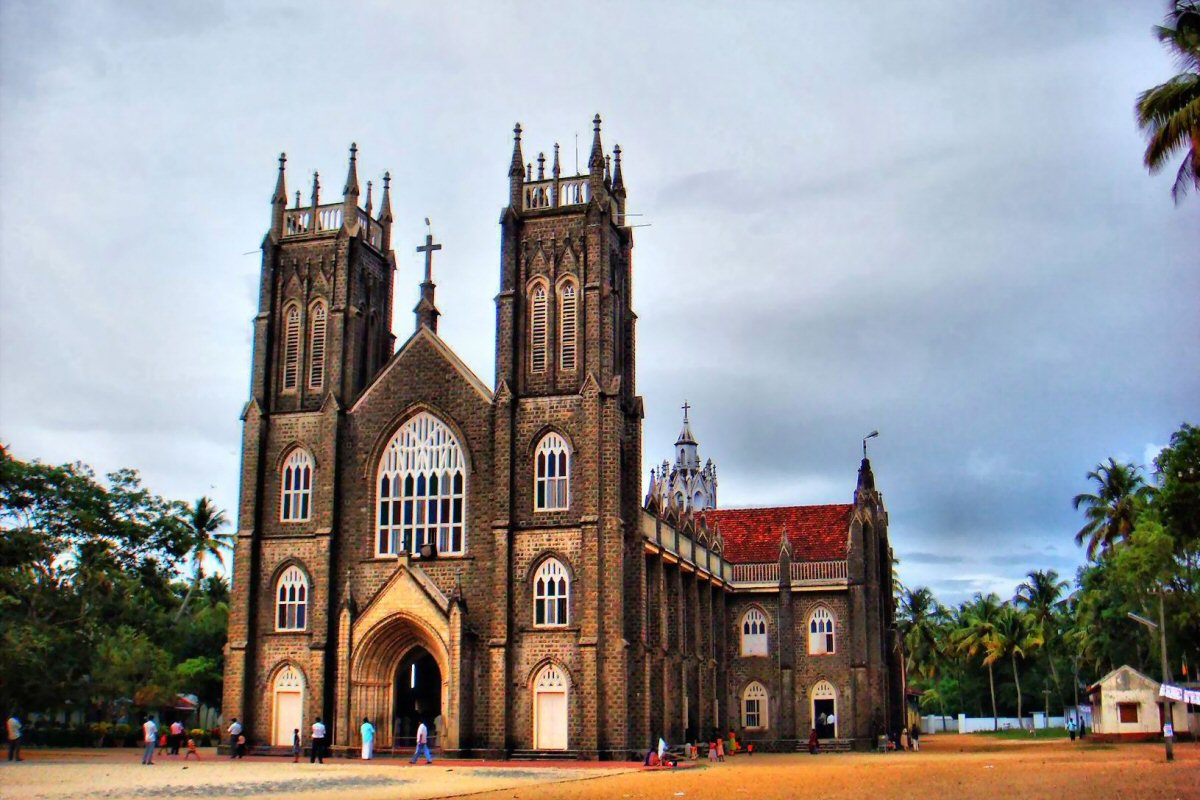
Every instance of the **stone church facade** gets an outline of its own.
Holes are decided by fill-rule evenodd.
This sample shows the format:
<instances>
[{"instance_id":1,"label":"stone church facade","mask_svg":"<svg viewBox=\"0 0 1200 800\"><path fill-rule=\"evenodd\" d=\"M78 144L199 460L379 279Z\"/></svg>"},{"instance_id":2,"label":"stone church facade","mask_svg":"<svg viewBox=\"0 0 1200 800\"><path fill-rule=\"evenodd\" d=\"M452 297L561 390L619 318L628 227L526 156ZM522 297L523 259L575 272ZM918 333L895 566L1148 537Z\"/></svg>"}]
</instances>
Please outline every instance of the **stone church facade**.
<instances>
[{"instance_id":1,"label":"stone church facade","mask_svg":"<svg viewBox=\"0 0 1200 800\"><path fill-rule=\"evenodd\" d=\"M423 720L444 752L504 756L531 750L576 752L583 757L628 758L662 735L674 743L733 728L765 747L789 747L817 724L822 736L862 743L900 720L901 682L894 630L886 511L865 457L851 504L763 509L717 508L715 466L701 467L687 419L675 469L655 470L647 496L641 493L643 399L636 394L636 318L631 305L633 243L619 150L604 154L598 116L586 173L563 176L556 146L552 163L525 164L517 126L501 233L494 386L486 386L437 335L438 317L430 260L436 247L429 236L414 331L397 349L392 322L394 261L389 176L376 209L370 182L363 199L353 147L341 200L323 205L315 173L308 204L289 204L282 156L263 258L249 401L245 407L239 525L234 561L223 714L241 719L253 744L290 745L292 731L323 717L335 746L354 747L364 716L376 723L378 750L405 746Z\"/></svg>"}]
</instances>

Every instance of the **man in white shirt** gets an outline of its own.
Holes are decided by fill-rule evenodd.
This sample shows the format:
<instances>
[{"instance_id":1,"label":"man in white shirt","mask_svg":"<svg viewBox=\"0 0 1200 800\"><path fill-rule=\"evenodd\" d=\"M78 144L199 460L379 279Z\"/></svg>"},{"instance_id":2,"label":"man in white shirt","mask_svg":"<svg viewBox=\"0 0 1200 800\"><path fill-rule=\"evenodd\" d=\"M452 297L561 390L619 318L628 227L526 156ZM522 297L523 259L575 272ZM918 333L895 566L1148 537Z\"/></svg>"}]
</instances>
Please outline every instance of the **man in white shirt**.
<instances>
[{"instance_id":1,"label":"man in white shirt","mask_svg":"<svg viewBox=\"0 0 1200 800\"><path fill-rule=\"evenodd\" d=\"M238 718L233 718L232 722L228 729L230 741L230 759L241 757L240 747L238 743L243 730L243 726L238 720Z\"/></svg>"},{"instance_id":2,"label":"man in white shirt","mask_svg":"<svg viewBox=\"0 0 1200 800\"><path fill-rule=\"evenodd\" d=\"M182 742L184 731L182 723L177 720L171 724L169 741L170 747L170 754L178 756Z\"/></svg>"},{"instance_id":3,"label":"man in white shirt","mask_svg":"<svg viewBox=\"0 0 1200 800\"><path fill-rule=\"evenodd\" d=\"M323 764L323 753L326 736L326 728L319 716L313 724L311 729L312 735L312 746L310 756L310 763L318 762Z\"/></svg>"},{"instance_id":4,"label":"man in white shirt","mask_svg":"<svg viewBox=\"0 0 1200 800\"><path fill-rule=\"evenodd\" d=\"M22 734L21 724L15 709L7 720L8 756L8 761L23 761L20 755L20 742Z\"/></svg>"},{"instance_id":5,"label":"man in white shirt","mask_svg":"<svg viewBox=\"0 0 1200 800\"><path fill-rule=\"evenodd\" d=\"M148 715L143 725L145 750L142 761L142 765L153 765L153 757L157 742L158 729L153 717Z\"/></svg>"},{"instance_id":6,"label":"man in white shirt","mask_svg":"<svg viewBox=\"0 0 1200 800\"><path fill-rule=\"evenodd\" d=\"M415 764L419 756L423 750L426 764L432 764L433 760L428 745L428 728L422 720L418 727L416 735L416 748L410 764Z\"/></svg>"}]
</instances>

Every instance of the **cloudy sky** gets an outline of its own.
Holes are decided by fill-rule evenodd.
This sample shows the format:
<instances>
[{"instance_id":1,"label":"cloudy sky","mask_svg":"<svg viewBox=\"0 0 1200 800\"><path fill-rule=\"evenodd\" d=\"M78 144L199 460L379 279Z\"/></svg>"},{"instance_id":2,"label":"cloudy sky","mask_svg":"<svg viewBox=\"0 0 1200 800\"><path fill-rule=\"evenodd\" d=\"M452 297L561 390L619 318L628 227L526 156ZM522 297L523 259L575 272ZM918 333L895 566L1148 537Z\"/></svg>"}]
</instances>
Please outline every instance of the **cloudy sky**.
<instances>
[{"instance_id":1,"label":"cloudy sky","mask_svg":"<svg viewBox=\"0 0 1200 800\"><path fill-rule=\"evenodd\" d=\"M1080 561L1070 497L1087 488L1085 473L1109 454L1143 464L1183 421L1200 422L1200 197L1174 207L1169 176L1146 176L1132 108L1136 93L1169 77L1172 65L1150 33L1165 2L707 3L294 3L20 2L0 3L0 437L19 457L139 468L153 490L172 497L214 496L225 509L236 505L241 407L247 397L251 320L278 152L288 151L289 189L307 188L317 168L329 199L341 188L349 142L358 142L362 182L392 170L397 222L397 335L410 334L420 268L415 252L427 214L445 246L435 266L443 336L490 384L499 230L514 120L524 124L526 157L561 143L566 164L585 161L593 113L603 114L605 145L621 144L636 232L635 285L646 466L670 455L685 397L705 456L718 462L722 506L849 501L864 434L879 429L871 451L906 584L930 584L949 602L981 589L1009 594L1027 569L1051 567L1070 574Z\"/></svg>"}]
</instances>

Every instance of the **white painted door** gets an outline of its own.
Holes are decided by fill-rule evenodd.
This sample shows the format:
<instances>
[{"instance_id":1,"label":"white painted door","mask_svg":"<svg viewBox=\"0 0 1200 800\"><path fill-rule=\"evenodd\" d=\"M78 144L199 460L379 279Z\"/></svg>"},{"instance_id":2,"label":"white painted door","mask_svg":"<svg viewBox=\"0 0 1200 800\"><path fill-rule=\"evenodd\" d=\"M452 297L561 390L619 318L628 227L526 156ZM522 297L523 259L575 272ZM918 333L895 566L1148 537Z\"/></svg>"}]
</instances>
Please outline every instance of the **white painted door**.
<instances>
[{"instance_id":1,"label":"white painted door","mask_svg":"<svg viewBox=\"0 0 1200 800\"><path fill-rule=\"evenodd\" d=\"M536 713L537 731L535 748L550 750L567 750L567 694L560 692L538 692L537 697L537 706Z\"/></svg>"},{"instance_id":2,"label":"white painted door","mask_svg":"<svg viewBox=\"0 0 1200 800\"><path fill-rule=\"evenodd\" d=\"M276 720L273 743L276 746L285 746L290 747L293 743L293 734L295 729L302 729L302 693L281 691L276 693L276 700L275 704L276 712Z\"/></svg>"}]
</instances>

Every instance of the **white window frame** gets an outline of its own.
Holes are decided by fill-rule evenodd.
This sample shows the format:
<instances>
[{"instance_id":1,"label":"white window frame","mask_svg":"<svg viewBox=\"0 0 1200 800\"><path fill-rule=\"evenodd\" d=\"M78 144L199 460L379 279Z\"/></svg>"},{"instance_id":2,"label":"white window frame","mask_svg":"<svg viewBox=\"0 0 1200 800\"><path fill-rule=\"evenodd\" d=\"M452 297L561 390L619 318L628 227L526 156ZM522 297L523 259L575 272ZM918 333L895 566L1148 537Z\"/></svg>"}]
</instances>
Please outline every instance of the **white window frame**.
<instances>
[{"instance_id":1,"label":"white window frame","mask_svg":"<svg viewBox=\"0 0 1200 800\"><path fill-rule=\"evenodd\" d=\"M276 584L275 597L275 631L305 631L308 625L309 583L303 571L297 565L290 565L280 576Z\"/></svg>"},{"instance_id":2,"label":"white window frame","mask_svg":"<svg viewBox=\"0 0 1200 800\"><path fill-rule=\"evenodd\" d=\"M570 624L570 575L565 566L557 558L547 558L539 567L534 576L533 584L534 592L534 627L562 627Z\"/></svg>"},{"instance_id":3,"label":"white window frame","mask_svg":"<svg viewBox=\"0 0 1200 800\"><path fill-rule=\"evenodd\" d=\"M750 607L742 616L739 622L740 648L740 656L745 657L766 657L769 653L769 646L767 628L767 619L765 613L757 607Z\"/></svg>"},{"instance_id":4,"label":"white window frame","mask_svg":"<svg viewBox=\"0 0 1200 800\"><path fill-rule=\"evenodd\" d=\"M281 485L280 521L286 523L298 523L310 521L312 512L312 488L315 471L314 462L310 454L302 448L296 448L287 458L280 473Z\"/></svg>"},{"instance_id":5,"label":"white window frame","mask_svg":"<svg viewBox=\"0 0 1200 800\"><path fill-rule=\"evenodd\" d=\"M742 695L742 722L744 728L752 730L761 730L769 728L768 694L764 685L756 680L747 685Z\"/></svg>"},{"instance_id":6,"label":"white window frame","mask_svg":"<svg viewBox=\"0 0 1200 800\"><path fill-rule=\"evenodd\" d=\"M535 468L534 507L537 512L567 510L570 502L570 475L572 456L571 448L566 439L558 433L550 432L543 437L535 451L534 460Z\"/></svg>"},{"instance_id":7,"label":"white window frame","mask_svg":"<svg viewBox=\"0 0 1200 800\"><path fill-rule=\"evenodd\" d=\"M375 483L377 495L374 550L377 557L396 556L405 542L410 554L419 557L420 547L435 535L438 555L463 555L467 547L467 474L465 453L452 429L444 422L428 412L420 412L402 425L385 448Z\"/></svg>"},{"instance_id":8,"label":"white window frame","mask_svg":"<svg viewBox=\"0 0 1200 800\"><path fill-rule=\"evenodd\" d=\"M808 655L831 655L836 653L836 617L831 610L824 606L818 606L810 614L808 620Z\"/></svg>"}]
</instances>

